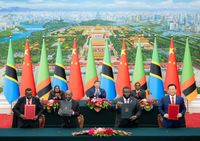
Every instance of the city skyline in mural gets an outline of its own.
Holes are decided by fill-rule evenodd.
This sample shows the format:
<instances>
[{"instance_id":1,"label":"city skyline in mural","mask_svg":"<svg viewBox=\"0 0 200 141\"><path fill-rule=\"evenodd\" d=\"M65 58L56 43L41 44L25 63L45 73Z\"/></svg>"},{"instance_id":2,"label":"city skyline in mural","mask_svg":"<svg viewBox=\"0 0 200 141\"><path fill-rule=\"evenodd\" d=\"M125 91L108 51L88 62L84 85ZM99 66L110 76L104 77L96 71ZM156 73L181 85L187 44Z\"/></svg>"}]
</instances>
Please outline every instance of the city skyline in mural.
<instances>
[{"instance_id":1,"label":"city skyline in mural","mask_svg":"<svg viewBox=\"0 0 200 141\"><path fill-rule=\"evenodd\" d=\"M26 8L30 8L34 10L67 10L65 11L71 10L80 11L78 10L91 11L120 11L127 11L140 10L138 9L145 10L157 10L162 9L189 10L199 10L200 5L200 1L198 0L133 0L135 1L129 0L100 0L102 1L96 0L72 0L74 1L66 0L55 0L57 1L51 0L19 0L21 1L12 0L6 1L8 0L0 0L0 8L1 10L7 8L15 7Z\"/></svg>"}]
</instances>

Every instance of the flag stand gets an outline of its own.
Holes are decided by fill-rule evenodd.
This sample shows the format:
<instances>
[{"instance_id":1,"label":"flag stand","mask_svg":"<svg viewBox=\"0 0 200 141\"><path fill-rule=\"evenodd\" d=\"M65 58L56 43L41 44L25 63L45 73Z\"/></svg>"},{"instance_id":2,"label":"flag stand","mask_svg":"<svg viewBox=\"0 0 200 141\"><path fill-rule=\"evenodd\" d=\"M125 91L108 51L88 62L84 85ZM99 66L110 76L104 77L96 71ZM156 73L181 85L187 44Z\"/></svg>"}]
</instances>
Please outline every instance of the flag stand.
<instances>
[{"instance_id":1,"label":"flag stand","mask_svg":"<svg viewBox=\"0 0 200 141\"><path fill-rule=\"evenodd\" d=\"M10 113L8 114L12 115L12 104L11 102L11 106Z\"/></svg>"},{"instance_id":2,"label":"flag stand","mask_svg":"<svg viewBox=\"0 0 200 141\"><path fill-rule=\"evenodd\" d=\"M187 104L186 105L186 113L189 113L189 103L187 99L186 100Z\"/></svg>"}]
</instances>

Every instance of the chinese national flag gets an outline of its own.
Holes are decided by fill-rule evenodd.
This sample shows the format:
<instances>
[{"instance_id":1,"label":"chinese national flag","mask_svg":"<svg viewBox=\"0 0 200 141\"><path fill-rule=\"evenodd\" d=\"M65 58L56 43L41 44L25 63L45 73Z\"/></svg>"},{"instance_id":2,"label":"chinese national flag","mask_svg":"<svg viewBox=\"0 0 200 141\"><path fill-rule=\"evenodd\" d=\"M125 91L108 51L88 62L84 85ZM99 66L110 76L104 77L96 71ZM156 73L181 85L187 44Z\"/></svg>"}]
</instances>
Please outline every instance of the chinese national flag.
<instances>
[{"instance_id":1,"label":"chinese national flag","mask_svg":"<svg viewBox=\"0 0 200 141\"><path fill-rule=\"evenodd\" d=\"M128 65L128 61L126 51L126 46L125 39L123 39L123 41L121 53L120 62L118 68L118 73L116 83L116 88L118 96L122 96L123 94L123 87L126 87L124 86L131 88L130 81L129 70Z\"/></svg>"},{"instance_id":2,"label":"chinese national flag","mask_svg":"<svg viewBox=\"0 0 200 141\"><path fill-rule=\"evenodd\" d=\"M79 100L83 98L84 96L84 90L82 80L81 71L79 62L78 51L76 41L76 39L74 39L74 44L72 53L72 57L70 69L69 83L69 87L73 94L73 99L75 100Z\"/></svg>"},{"instance_id":3,"label":"chinese national flag","mask_svg":"<svg viewBox=\"0 0 200 141\"><path fill-rule=\"evenodd\" d=\"M34 79L32 65L31 57L30 53L30 49L28 41L28 39L26 39L26 43L24 55L24 60L22 70L22 74L20 88L20 96L24 96L25 94L25 89L27 88L31 88L33 93L33 96L37 95L36 94L35 84Z\"/></svg>"},{"instance_id":4,"label":"chinese national flag","mask_svg":"<svg viewBox=\"0 0 200 141\"><path fill-rule=\"evenodd\" d=\"M169 90L168 89L168 85L171 84L175 84L177 88L177 90L176 94L180 96L181 96L180 86L177 67L176 57L175 53L174 42L173 38L171 38L170 47L168 58L167 70L166 71L165 87L165 91Z\"/></svg>"}]
</instances>

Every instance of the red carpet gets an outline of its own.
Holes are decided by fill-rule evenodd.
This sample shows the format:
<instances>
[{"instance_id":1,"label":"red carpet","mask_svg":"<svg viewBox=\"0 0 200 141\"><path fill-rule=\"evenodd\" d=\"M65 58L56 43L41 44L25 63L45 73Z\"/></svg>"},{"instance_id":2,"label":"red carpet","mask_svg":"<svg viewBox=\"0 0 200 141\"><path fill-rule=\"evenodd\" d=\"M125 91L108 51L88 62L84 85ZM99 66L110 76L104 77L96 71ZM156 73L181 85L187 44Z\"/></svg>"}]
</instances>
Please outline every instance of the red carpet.
<instances>
[{"instance_id":1,"label":"red carpet","mask_svg":"<svg viewBox=\"0 0 200 141\"><path fill-rule=\"evenodd\" d=\"M12 126L12 115L2 114L0 114L0 128L11 128Z\"/></svg>"},{"instance_id":2,"label":"red carpet","mask_svg":"<svg viewBox=\"0 0 200 141\"><path fill-rule=\"evenodd\" d=\"M187 114L185 115L186 125L187 128L200 128L200 113L194 113L192 114Z\"/></svg>"},{"instance_id":3,"label":"red carpet","mask_svg":"<svg viewBox=\"0 0 200 141\"><path fill-rule=\"evenodd\" d=\"M191 114L187 114L185 115L186 123L186 127L189 128L200 128L200 113L195 113ZM12 115L0 114L0 128L11 128L12 126Z\"/></svg>"}]
</instances>

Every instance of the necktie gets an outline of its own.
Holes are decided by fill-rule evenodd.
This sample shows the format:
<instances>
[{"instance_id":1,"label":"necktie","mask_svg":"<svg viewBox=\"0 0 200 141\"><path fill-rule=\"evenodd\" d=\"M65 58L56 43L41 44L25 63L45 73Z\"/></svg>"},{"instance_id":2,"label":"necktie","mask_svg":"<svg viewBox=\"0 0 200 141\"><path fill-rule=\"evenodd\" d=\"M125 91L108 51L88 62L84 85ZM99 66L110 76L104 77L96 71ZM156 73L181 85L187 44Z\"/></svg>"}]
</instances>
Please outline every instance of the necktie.
<instances>
[{"instance_id":1,"label":"necktie","mask_svg":"<svg viewBox=\"0 0 200 141\"><path fill-rule=\"evenodd\" d=\"M126 99L126 103L128 103L128 99Z\"/></svg>"},{"instance_id":2,"label":"necktie","mask_svg":"<svg viewBox=\"0 0 200 141\"><path fill-rule=\"evenodd\" d=\"M172 96L172 104L176 104L174 102L174 96Z\"/></svg>"},{"instance_id":3,"label":"necktie","mask_svg":"<svg viewBox=\"0 0 200 141\"><path fill-rule=\"evenodd\" d=\"M139 97L140 93L139 95L139 91L136 90L136 97L140 98Z\"/></svg>"},{"instance_id":4,"label":"necktie","mask_svg":"<svg viewBox=\"0 0 200 141\"><path fill-rule=\"evenodd\" d=\"M30 99L28 99L28 105L30 105Z\"/></svg>"},{"instance_id":5,"label":"necktie","mask_svg":"<svg viewBox=\"0 0 200 141\"><path fill-rule=\"evenodd\" d=\"M96 98L99 98L99 92L97 88L96 91Z\"/></svg>"}]
</instances>

